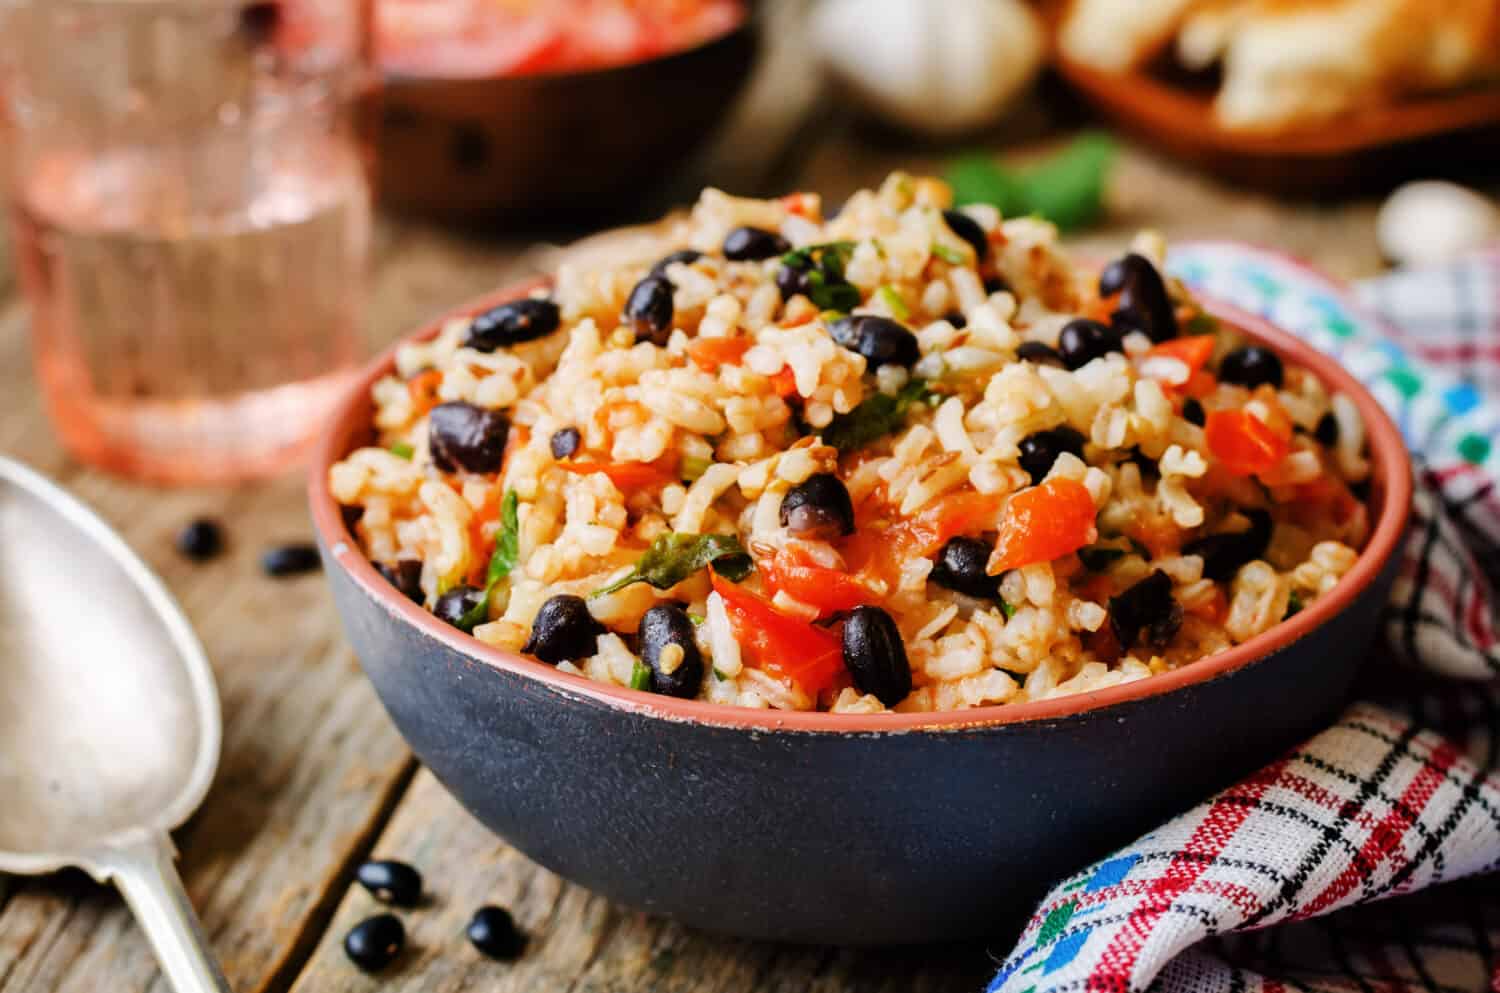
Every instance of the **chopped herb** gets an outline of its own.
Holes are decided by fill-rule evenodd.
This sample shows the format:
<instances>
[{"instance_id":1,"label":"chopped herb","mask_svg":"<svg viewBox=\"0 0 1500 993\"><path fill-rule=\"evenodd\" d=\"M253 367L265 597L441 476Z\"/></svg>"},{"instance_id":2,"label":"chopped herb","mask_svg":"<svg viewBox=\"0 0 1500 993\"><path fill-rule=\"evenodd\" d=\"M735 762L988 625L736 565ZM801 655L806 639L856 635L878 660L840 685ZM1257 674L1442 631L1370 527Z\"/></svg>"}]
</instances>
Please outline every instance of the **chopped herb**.
<instances>
[{"instance_id":1,"label":"chopped herb","mask_svg":"<svg viewBox=\"0 0 1500 993\"><path fill-rule=\"evenodd\" d=\"M1285 617L1290 618L1303 610L1305 605L1300 595L1296 592L1292 592L1289 597L1287 612Z\"/></svg>"},{"instance_id":2,"label":"chopped herb","mask_svg":"<svg viewBox=\"0 0 1500 993\"><path fill-rule=\"evenodd\" d=\"M987 203L996 206L1004 216L1014 217L1035 214L1050 220L1064 230L1080 228L1090 223L1101 213L1105 181L1116 152L1115 142L1103 134L1091 133L1076 138L1069 146L1033 168L1022 170L1004 168L985 153L965 156L950 164L946 177L953 189L955 204Z\"/></svg>"},{"instance_id":3,"label":"chopped herb","mask_svg":"<svg viewBox=\"0 0 1500 993\"><path fill-rule=\"evenodd\" d=\"M880 297L895 318L903 321L909 319L910 315L909 309L899 293L894 287L887 285L881 285L877 291Z\"/></svg>"},{"instance_id":4,"label":"chopped herb","mask_svg":"<svg viewBox=\"0 0 1500 993\"><path fill-rule=\"evenodd\" d=\"M414 455L415 450L413 446L405 442L396 442L390 446L389 450L393 455L406 460L410 460Z\"/></svg>"},{"instance_id":5,"label":"chopped herb","mask_svg":"<svg viewBox=\"0 0 1500 993\"><path fill-rule=\"evenodd\" d=\"M843 452L856 450L900 429L904 423L909 410L914 404L934 401L936 395L931 393L925 380L913 378L896 395L875 392L849 413L838 416L820 433L824 442Z\"/></svg>"},{"instance_id":6,"label":"chopped herb","mask_svg":"<svg viewBox=\"0 0 1500 993\"><path fill-rule=\"evenodd\" d=\"M1004 600L1000 600L999 605L1000 609L1007 620L1013 617L1017 611L1017 607Z\"/></svg>"},{"instance_id":7,"label":"chopped herb","mask_svg":"<svg viewBox=\"0 0 1500 993\"><path fill-rule=\"evenodd\" d=\"M1126 555L1126 550L1121 548L1096 545L1079 549L1077 553L1083 565L1090 571L1099 572L1106 569L1114 562Z\"/></svg>"},{"instance_id":8,"label":"chopped herb","mask_svg":"<svg viewBox=\"0 0 1500 993\"><path fill-rule=\"evenodd\" d=\"M687 616L692 623L696 626L700 626L706 622L706 617L694 613L688 612Z\"/></svg>"},{"instance_id":9,"label":"chopped herb","mask_svg":"<svg viewBox=\"0 0 1500 993\"><path fill-rule=\"evenodd\" d=\"M687 456L682 459L681 466L681 478L690 482L695 481L702 476L713 463L712 459L693 456Z\"/></svg>"},{"instance_id":10,"label":"chopped herb","mask_svg":"<svg viewBox=\"0 0 1500 993\"><path fill-rule=\"evenodd\" d=\"M781 265L805 275L805 293L812 302L822 310L850 311L862 302L858 289L849 284L845 277L845 268L855 249L857 243L850 241L839 241L807 246L787 253L781 257Z\"/></svg>"},{"instance_id":11,"label":"chopped herb","mask_svg":"<svg viewBox=\"0 0 1500 993\"><path fill-rule=\"evenodd\" d=\"M931 254L952 265L964 265L967 261L967 257L960 250L935 242L931 248Z\"/></svg>"},{"instance_id":12,"label":"chopped herb","mask_svg":"<svg viewBox=\"0 0 1500 993\"><path fill-rule=\"evenodd\" d=\"M629 686L634 690L649 690L651 685L652 670L638 659L634 664Z\"/></svg>"},{"instance_id":13,"label":"chopped herb","mask_svg":"<svg viewBox=\"0 0 1500 993\"><path fill-rule=\"evenodd\" d=\"M728 681L730 677L726 675L716 668L710 668L716 681L723 682Z\"/></svg>"},{"instance_id":14,"label":"chopped herb","mask_svg":"<svg viewBox=\"0 0 1500 993\"><path fill-rule=\"evenodd\" d=\"M620 579L590 594L591 599L613 593L639 582L644 582L659 590L667 590L712 564L719 574L735 582L742 581L752 570L754 564L736 536L724 534L695 535L672 532L658 537L642 556L632 571Z\"/></svg>"},{"instance_id":15,"label":"chopped herb","mask_svg":"<svg viewBox=\"0 0 1500 993\"><path fill-rule=\"evenodd\" d=\"M457 626L466 631L471 631L474 627L487 621L492 594L501 581L507 578L519 561L518 496L514 490L507 490L502 500L500 519L500 528L496 536L496 544L489 563L483 595L471 610L464 614Z\"/></svg>"}]
</instances>

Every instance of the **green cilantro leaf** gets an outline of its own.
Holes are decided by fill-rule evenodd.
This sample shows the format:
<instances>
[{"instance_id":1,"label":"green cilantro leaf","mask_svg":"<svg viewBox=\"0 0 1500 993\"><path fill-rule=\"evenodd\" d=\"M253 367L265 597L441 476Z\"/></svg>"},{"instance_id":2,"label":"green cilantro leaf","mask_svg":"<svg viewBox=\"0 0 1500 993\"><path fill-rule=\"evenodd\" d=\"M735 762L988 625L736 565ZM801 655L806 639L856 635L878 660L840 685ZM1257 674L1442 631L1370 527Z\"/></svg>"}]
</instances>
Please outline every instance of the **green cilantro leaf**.
<instances>
[{"instance_id":1,"label":"green cilantro leaf","mask_svg":"<svg viewBox=\"0 0 1500 993\"><path fill-rule=\"evenodd\" d=\"M948 246L935 242L930 249L932 254L951 265L963 265L968 261L964 253Z\"/></svg>"},{"instance_id":2,"label":"green cilantro leaf","mask_svg":"<svg viewBox=\"0 0 1500 993\"><path fill-rule=\"evenodd\" d=\"M896 319L904 321L910 318L910 311L904 300L896 289L889 285L881 285L877 291L882 301Z\"/></svg>"},{"instance_id":3,"label":"green cilantro leaf","mask_svg":"<svg viewBox=\"0 0 1500 993\"><path fill-rule=\"evenodd\" d=\"M519 561L519 542L518 497L514 490L507 490L502 501L500 519L501 526L496 536L496 544L487 570L486 585L478 602L460 618L456 626L467 633L488 620L490 602L494 591L498 584L508 577Z\"/></svg>"},{"instance_id":4,"label":"green cilantro leaf","mask_svg":"<svg viewBox=\"0 0 1500 993\"><path fill-rule=\"evenodd\" d=\"M823 442L843 452L856 450L898 430L903 426L910 408L915 404L928 401L933 396L924 380L913 378L896 394L874 393L848 413L836 416L830 424L820 432Z\"/></svg>"},{"instance_id":5,"label":"green cilantro leaf","mask_svg":"<svg viewBox=\"0 0 1500 993\"><path fill-rule=\"evenodd\" d=\"M1007 620L1013 617L1017 611L1017 607L1004 600L999 600L999 606L1001 611Z\"/></svg>"},{"instance_id":6,"label":"green cilantro leaf","mask_svg":"<svg viewBox=\"0 0 1500 993\"><path fill-rule=\"evenodd\" d=\"M1077 138L1067 147L1040 164L1025 170L1012 169L999 165L987 153L963 156L951 164L946 177L953 190L956 204L986 203L996 206L1004 216L1040 215L1064 230L1073 230L1091 224L1101 213L1106 178L1116 155L1116 144L1107 136L1099 133L1087 133Z\"/></svg>"},{"instance_id":7,"label":"green cilantro leaf","mask_svg":"<svg viewBox=\"0 0 1500 993\"><path fill-rule=\"evenodd\" d=\"M634 664L629 687L634 690L648 691L651 687L652 679L652 669L638 659Z\"/></svg>"},{"instance_id":8,"label":"green cilantro leaf","mask_svg":"<svg viewBox=\"0 0 1500 993\"><path fill-rule=\"evenodd\" d=\"M736 536L724 534L695 535L670 532L657 538L642 556L632 571L620 579L590 594L591 599L613 593L639 582L644 582L659 590L667 590L711 564L718 573L735 582L743 580L753 569L752 560Z\"/></svg>"},{"instance_id":9,"label":"green cilantro leaf","mask_svg":"<svg viewBox=\"0 0 1500 993\"><path fill-rule=\"evenodd\" d=\"M415 451L414 447L408 443L404 442L396 442L390 446L389 450L393 455L406 460L412 459Z\"/></svg>"}]
</instances>

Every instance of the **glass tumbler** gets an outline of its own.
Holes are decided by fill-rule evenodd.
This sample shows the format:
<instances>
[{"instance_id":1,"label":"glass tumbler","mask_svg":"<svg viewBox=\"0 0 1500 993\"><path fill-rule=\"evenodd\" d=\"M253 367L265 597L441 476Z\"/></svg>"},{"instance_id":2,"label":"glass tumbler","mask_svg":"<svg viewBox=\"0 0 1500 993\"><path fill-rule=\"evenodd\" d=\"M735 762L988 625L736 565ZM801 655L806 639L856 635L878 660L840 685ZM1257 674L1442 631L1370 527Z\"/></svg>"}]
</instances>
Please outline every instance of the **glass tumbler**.
<instances>
[{"instance_id":1,"label":"glass tumbler","mask_svg":"<svg viewBox=\"0 0 1500 993\"><path fill-rule=\"evenodd\" d=\"M19 281L30 304L33 349L46 404L63 442L81 460L130 476L167 483L225 482L274 474L300 461L365 353L363 314L371 216L365 119L371 9L365 0L0 0L0 135Z\"/></svg>"}]
</instances>

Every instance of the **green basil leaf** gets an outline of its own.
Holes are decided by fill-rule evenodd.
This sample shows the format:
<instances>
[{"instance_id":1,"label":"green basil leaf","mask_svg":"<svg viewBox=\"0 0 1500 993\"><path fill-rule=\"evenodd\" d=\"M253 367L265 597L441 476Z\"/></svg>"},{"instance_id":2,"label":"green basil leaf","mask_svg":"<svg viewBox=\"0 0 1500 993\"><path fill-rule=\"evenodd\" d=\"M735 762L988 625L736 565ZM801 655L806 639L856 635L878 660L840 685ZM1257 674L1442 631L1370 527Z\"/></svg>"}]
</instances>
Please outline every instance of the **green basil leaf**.
<instances>
[{"instance_id":1,"label":"green basil leaf","mask_svg":"<svg viewBox=\"0 0 1500 993\"><path fill-rule=\"evenodd\" d=\"M1017 611L1017 607L1004 600L999 600L999 606L1001 611L1007 620L1013 617Z\"/></svg>"},{"instance_id":2,"label":"green basil leaf","mask_svg":"<svg viewBox=\"0 0 1500 993\"><path fill-rule=\"evenodd\" d=\"M860 305L862 299L858 288L844 282L812 284L809 289L809 299L822 310L848 311Z\"/></svg>"},{"instance_id":3,"label":"green basil leaf","mask_svg":"<svg viewBox=\"0 0 1500 993\"><path fill-rule=\"evenodd\" d=\"M413 446L405 442L396 442L390 446L389 451L398 457L407 460L411 460L414 454L415 450Z\"/></svg>"},{"instance_id":4,"label":"green basil leaf","mask_svg":"<svg viewBox=\"0 0 1500 993\"><path fill-rule=\"evenodd\" d=\"M638 582L644 582L659 590L667 590L712 564L717 572L734 582L742 581L753 570L753 562L736 536L725 534L696 535L675 533L665 534L656 539L643 555L632 571L613 583L590 594L590 599L616 592Z\"/></svg>"},{"instance_id":5,"label":"green basil leaf","mask_svg":"<svg viewBox=\"0 0 1500 993\"><path fill-rule=\"evenodd\" d=\"M488 618L490 598L489 592L487 590L473 608L464 614L455 625L461 631L471 634L476 627L488 622Z\"/></svg>"},{"instance_id":6,"label":"green basil leaf","mask_svg":"<svg viewBox=\"0 0 1500 993\"><path fill-rule=\"evenodd\" d=\"M518 565L519 549L518 496L514 490L507 490L502 501L500 521L501 525L496 538L496 544L487 573L487 586L490 591Z\"/></svg>"},{"instance_id":7,"label":"green basil leaf","mask_svg":"<svg viewBox=\"0 0 1500 993\"><path fill-rule=\"evenodd\" d=\"M843 280L844 270L856 247L856 243L852 241L838 241L805 246L785 254L781 258L782 265L801 271L820 270L826 276L833 280Z\"/></svg>"},{"instance_id":8,"label":"green basil leaf","mask_svg":"<svg viewBox=\"0 0 1500 993\"><path fill-rule=\"evenodd\" d=\"M652 683L652 670L638 659L634 664L629 687L634 690L649 691Z\"/></svg>"},{"instance_id":9,"label":"green basil leaf","mask_svg":"<svg viewBox=\"0 0 1500 993\"><path fill-rule=\"evenodd\" d=\"M1105 134L1091 133L1080 136L1067 147L1039 165L1026 170L1008 169L985 154L966 155L949 165L946 177L954 193L955 204L985 203L994 205L1007 217L1038 214L1067 231L1090 224L1101 213L1105 183L1116 154L1116 144Z\"/></svg>"},{"instance_id":10,"label":"green basil leaf","mask_svg":"<svg viewBox=\"0 0 1500 993\"><path fill-rule=\"evenodd\" d=\"M896 394L874 393L847 414L838 415L821 433L823 442L844 452L856 450L898 430L904 425L909 409L916 403L927 402L932 395L925 380L913 379Z\"/></svg>"}]
</instances>

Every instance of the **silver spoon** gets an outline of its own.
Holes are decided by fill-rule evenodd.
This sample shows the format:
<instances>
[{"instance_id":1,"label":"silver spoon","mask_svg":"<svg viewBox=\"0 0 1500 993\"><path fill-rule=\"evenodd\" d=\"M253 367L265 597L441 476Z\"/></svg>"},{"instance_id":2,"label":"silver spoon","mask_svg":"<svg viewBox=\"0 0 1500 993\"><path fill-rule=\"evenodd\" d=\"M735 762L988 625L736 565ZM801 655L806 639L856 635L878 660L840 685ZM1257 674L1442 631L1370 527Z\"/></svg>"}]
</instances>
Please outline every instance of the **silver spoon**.
<instances>
[{"instance_id":1,"label":"silver spoon","mask_svg":"<svg viewBox=\"0 0 1500 993\"><path fill-rule=\"evenodd\" d=\"M230 988L215 962L175 869L169 831L187 819L203 799L218 763L221 729L216 690L206 656L181 611L163 585L104 522L57 486L15 461L0 458L0 798L0 872L39 875L73 865L119 887L147 935L166 978L178 993L228 993Z\"/></svg>"}]
</instances>

